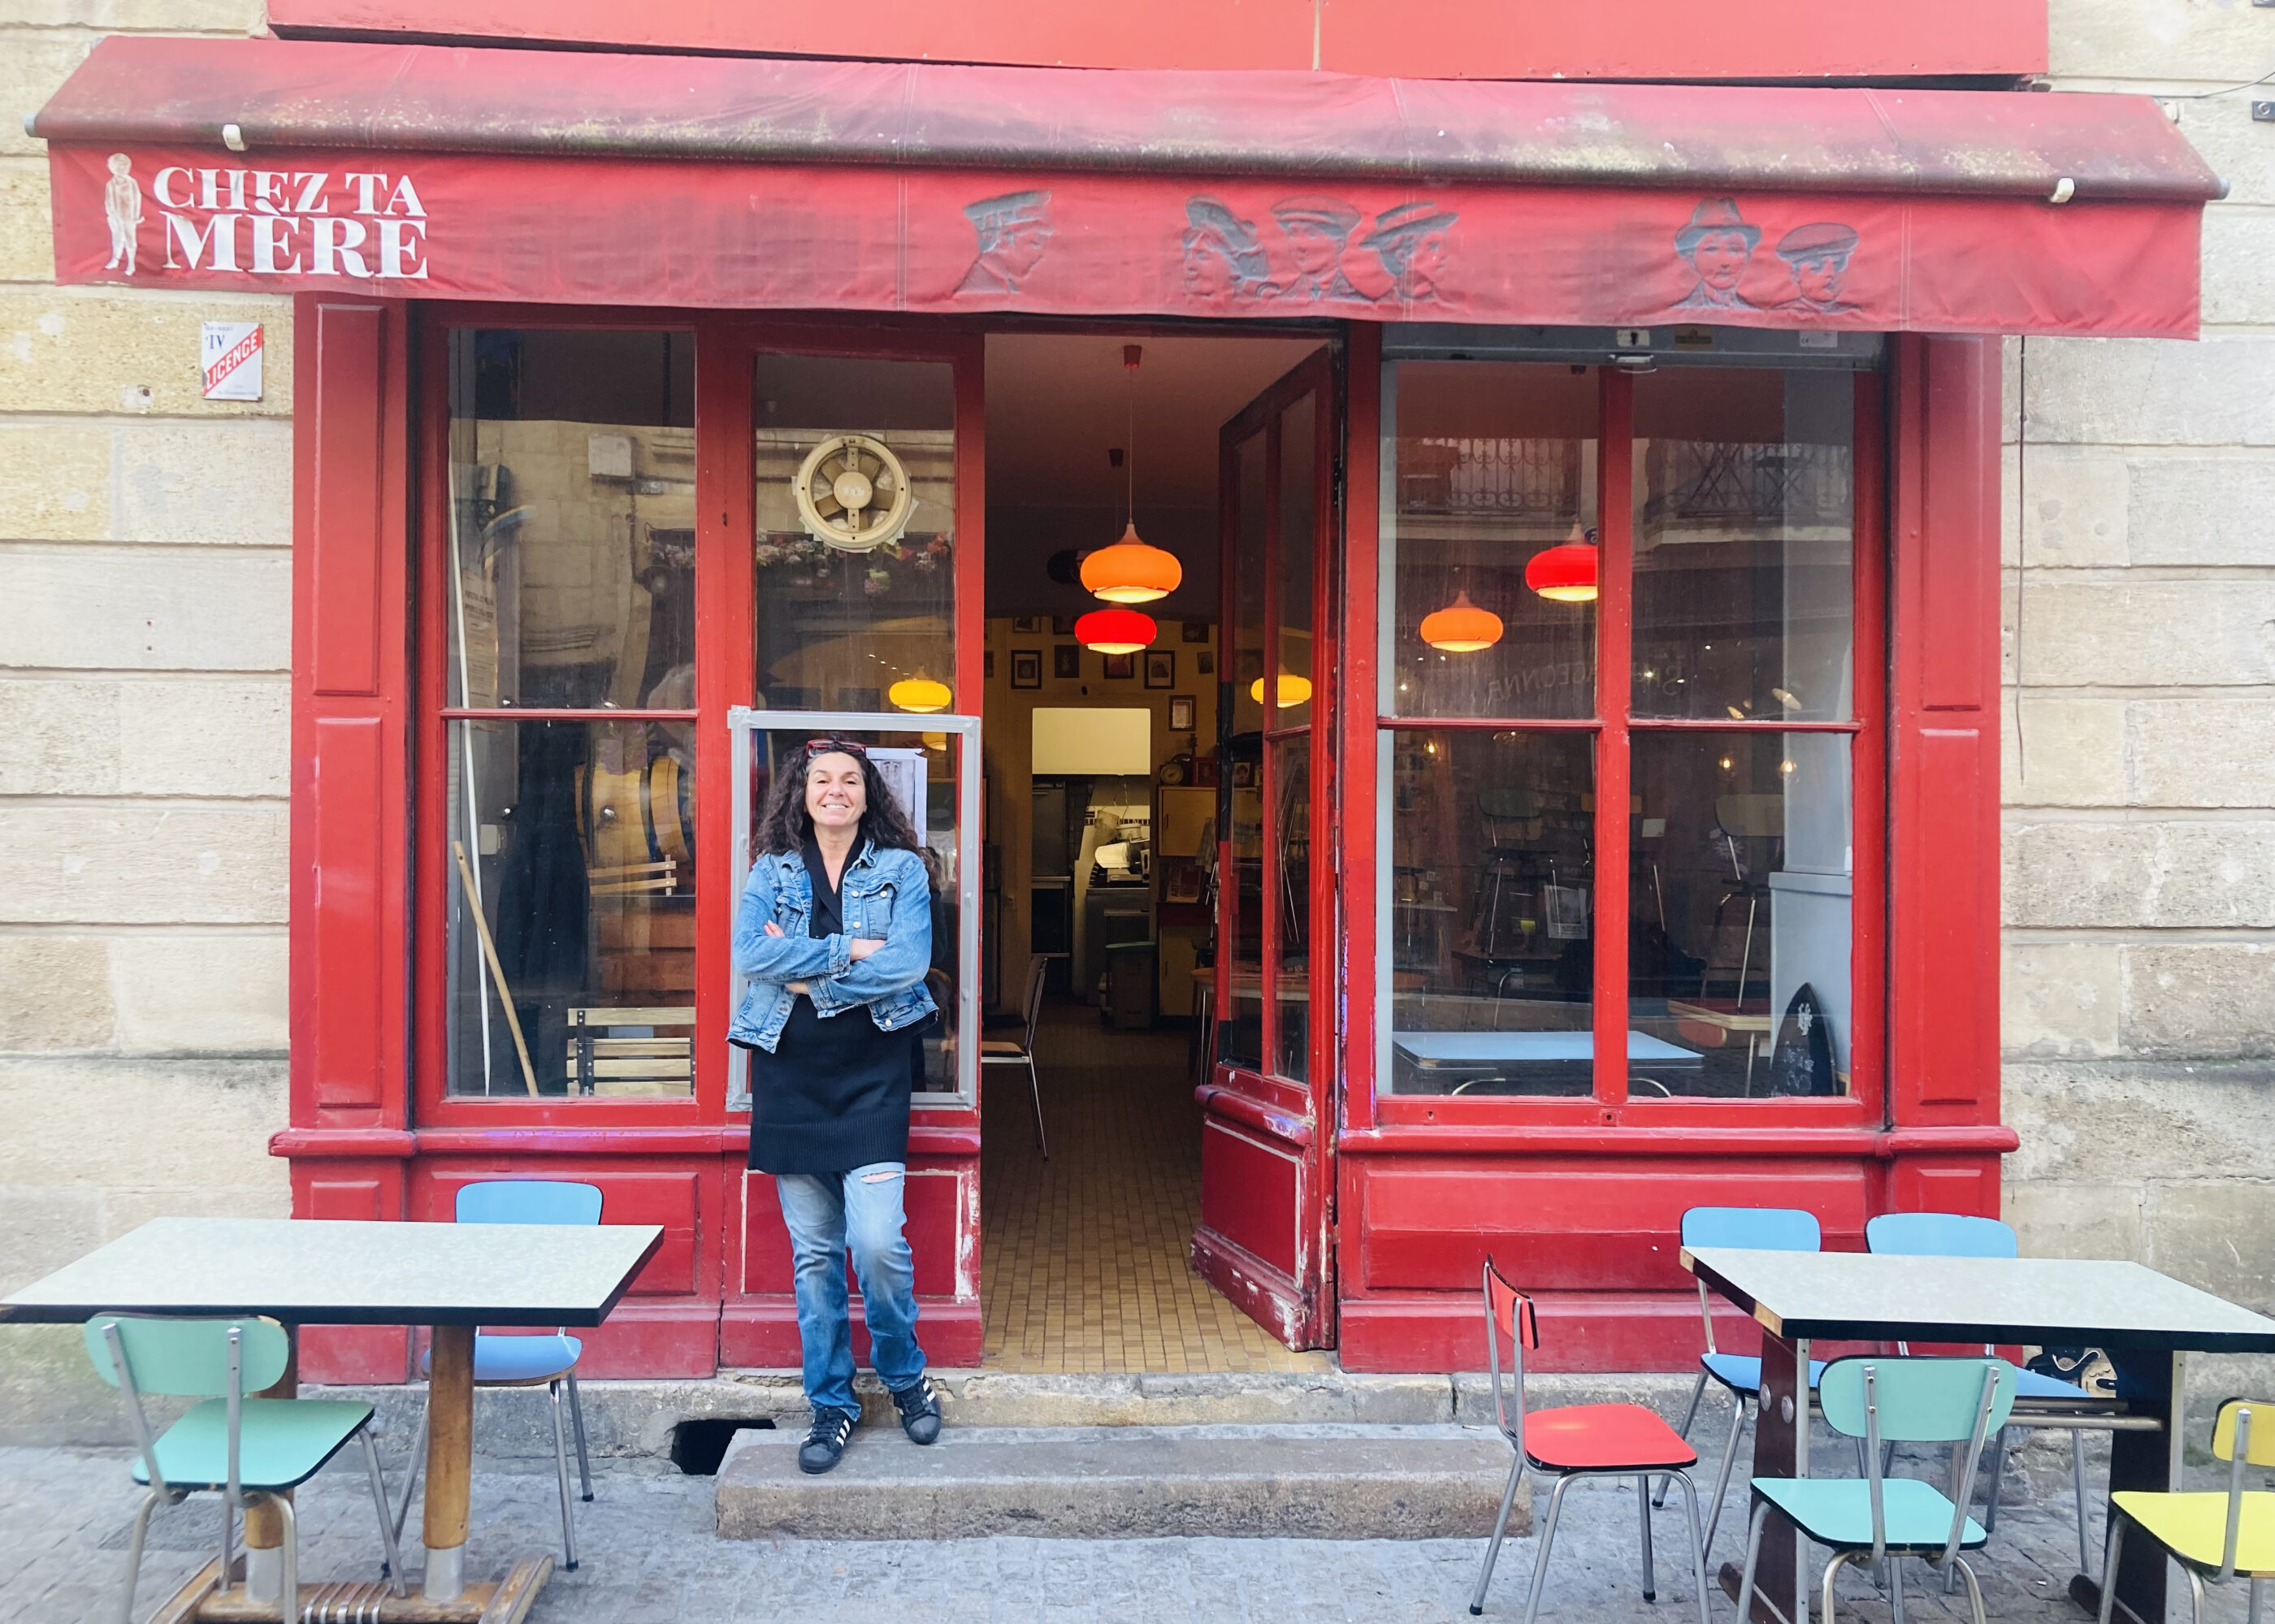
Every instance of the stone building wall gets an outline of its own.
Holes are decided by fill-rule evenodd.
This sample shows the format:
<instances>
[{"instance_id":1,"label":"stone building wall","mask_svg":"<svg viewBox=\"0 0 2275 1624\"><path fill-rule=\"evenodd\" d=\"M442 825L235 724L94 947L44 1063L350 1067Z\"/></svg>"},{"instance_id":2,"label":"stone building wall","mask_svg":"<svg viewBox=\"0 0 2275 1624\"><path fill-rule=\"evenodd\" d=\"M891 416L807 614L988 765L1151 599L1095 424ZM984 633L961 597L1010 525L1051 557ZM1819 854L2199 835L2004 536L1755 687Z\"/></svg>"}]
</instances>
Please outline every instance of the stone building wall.
<instances>
[{"instance_id":1,"label":"stone building wall","mask_svg":"<svg viewBox=\"0 0 2275 1624\"><path fill-rule=\"evenodd\" d=\"M0 20L0 1290L11 1289L161 1212L286 1212L286 1171L264 1148L284 1115L291 331L289 300L53 286L45 150L21 126L106 32L246 34L261 20L258 0L19 0ZM0 1329L0 1436L81 1436L115 1424L116 1401L94 1386L74 1333ZM199 336L206 318L265 322L267 398L256 404L206 404L200 397Z\"/></svg>"},{"instance_id":2,"label":"stone building wall","mask_svg":"<svg viewBox=\"0 0 2275 1624\"><path fill-rule=\"evenodd\" d=\"M2134 1257L2239 1302L2275 1311L2275 125L2251 122L2249 81L2275 61L2275 11L2194 0L2051 0L2054 87L2167 95L2182 131L2233 189L2205 212L2201 343L2035 339L2008 344L2004 963L2005 1114L2023 1142L2007 1166L2007 1209L2033 1252Z\"/></svg>"}]
</instances>

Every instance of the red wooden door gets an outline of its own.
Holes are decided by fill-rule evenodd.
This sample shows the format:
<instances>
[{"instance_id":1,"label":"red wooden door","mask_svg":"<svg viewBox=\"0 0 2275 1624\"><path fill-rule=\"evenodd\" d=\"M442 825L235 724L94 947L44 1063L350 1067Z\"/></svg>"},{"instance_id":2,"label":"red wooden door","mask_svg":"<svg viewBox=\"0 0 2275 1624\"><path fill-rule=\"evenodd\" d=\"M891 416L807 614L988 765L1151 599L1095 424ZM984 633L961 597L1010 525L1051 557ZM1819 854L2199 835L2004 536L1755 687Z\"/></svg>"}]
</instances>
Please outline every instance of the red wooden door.
<instances>
[{"instance_id":1,"label":"red wooden door","mask_svg":"<svg viewBox=\"0 0 2275 1624\"><path fill-rule=\"evenodd\" d=\"M1334 1342L1333 1221L1338 908L1333 860L1335 576L1341 429L1333 351L1323 349L1253 401L1221 429L1220 494L1224 620L1217 856L1214 1051L1204 1099L1202 1218L1191 1246L1199 1272L1292 1348L1326 1347Z\"/></svg>"}]
</instances>

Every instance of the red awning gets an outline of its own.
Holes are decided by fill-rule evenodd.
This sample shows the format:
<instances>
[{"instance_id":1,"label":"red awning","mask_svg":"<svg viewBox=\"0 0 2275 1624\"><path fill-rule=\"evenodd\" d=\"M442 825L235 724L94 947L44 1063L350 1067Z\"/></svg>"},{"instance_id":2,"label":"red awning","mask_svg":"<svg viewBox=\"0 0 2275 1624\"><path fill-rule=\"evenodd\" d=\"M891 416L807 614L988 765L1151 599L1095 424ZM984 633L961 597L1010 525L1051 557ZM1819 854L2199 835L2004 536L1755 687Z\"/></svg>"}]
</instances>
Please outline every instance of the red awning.
<instances>
[{"instance_id":1,"label":"red awning","mask_svg":"<svg viewBox=\"0 0 2275 1624\"><path fill-rule=\"evenodd\" d=\"M2149 98L2105 95L1378 79L1334 74L1077 71L116 35L102 42L34 122L50 145L60 279L245 289L318 288L525 300L948 312L1319 315L1608 326L1659 319L1757 326L2193 336L2200 210L2222 186Z\"/></svg>"}]
</instances>

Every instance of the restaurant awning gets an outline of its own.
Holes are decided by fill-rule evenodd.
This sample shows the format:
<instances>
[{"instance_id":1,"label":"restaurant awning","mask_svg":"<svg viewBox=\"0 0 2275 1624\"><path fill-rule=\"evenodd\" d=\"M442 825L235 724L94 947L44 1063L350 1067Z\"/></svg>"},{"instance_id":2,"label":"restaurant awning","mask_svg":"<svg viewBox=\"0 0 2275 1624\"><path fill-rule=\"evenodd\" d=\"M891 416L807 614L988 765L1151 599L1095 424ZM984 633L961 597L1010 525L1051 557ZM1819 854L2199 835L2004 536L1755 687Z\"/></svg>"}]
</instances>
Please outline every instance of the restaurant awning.
<instances>
[{"instance_id":1,"label":"restaurant awning","mask_svg":"<svg viewBox=\"0 0 2275 1624\"><path fill-rule=\"evenodd\" d=\"M2193 336L2197 327L2199 214L2224 188L2150 98L2094 94L1389 79L1317 73L1066 70L116 35L103 40L33 123L50 145L57 273L62 282L625 304L954 313L1305 316L1607 326L1658 321L1796 328Z\"/></svg>"}]
</instances>

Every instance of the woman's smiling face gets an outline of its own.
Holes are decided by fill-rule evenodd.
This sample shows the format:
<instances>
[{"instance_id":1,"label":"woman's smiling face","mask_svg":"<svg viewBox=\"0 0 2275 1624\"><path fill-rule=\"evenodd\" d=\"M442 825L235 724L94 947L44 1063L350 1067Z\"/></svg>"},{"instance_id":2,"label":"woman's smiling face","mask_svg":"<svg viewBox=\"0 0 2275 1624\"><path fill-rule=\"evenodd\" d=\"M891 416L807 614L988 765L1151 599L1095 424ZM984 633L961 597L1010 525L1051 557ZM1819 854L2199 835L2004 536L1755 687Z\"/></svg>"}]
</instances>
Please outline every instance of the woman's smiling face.
<instances>
[{"instance_id":1,"label":"woman's smiling face","mask_svg":"<svg viewBox=\"0 0 2275 1624\"><path fill-rule=\"evenodd\" d=\"M848 752L832 752L812 757L805 769L805 807L816 828L846 832L857 827L866 809L865 779L862 764Z\"/></svg>"}]
</instances>

